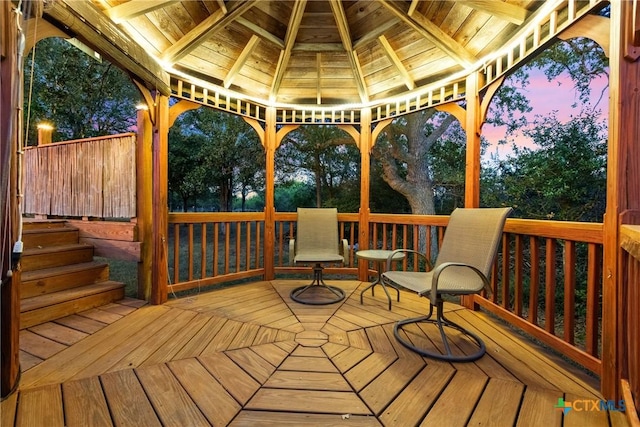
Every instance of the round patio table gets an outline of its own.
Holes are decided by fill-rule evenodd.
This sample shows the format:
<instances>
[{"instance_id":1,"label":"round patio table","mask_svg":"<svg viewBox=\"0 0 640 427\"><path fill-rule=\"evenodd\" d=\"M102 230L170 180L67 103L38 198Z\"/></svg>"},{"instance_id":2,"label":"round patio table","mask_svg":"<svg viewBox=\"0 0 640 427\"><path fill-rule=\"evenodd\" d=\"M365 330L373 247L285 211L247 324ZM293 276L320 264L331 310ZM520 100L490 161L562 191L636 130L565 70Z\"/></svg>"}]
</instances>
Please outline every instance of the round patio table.
<instances>
[{"instance_id":1,"label":"round patio table","mask_svg":"<svg viewBox=\"0 0 640 427\"><path fill-rule=\"evenodd\" d=\"M391 310L392 303L391 298L386 286L381 279L384 264L393 251L389 250L361 250L356 252L356 257L367 261L371 261L376 264L377 276L374 281L361 292L360 297L360 303L363 304L363 293L369 289L372 291L372 296L374 296L374 286L380 284L387 297L389 306L389 310ZM405 256L403 253L398 253L393 256L393 260L396 261L402 260ZM400 297L400 293L398 289L394 287L397 293L397 300L399 301Z\"/></svg>"}]
</instances>

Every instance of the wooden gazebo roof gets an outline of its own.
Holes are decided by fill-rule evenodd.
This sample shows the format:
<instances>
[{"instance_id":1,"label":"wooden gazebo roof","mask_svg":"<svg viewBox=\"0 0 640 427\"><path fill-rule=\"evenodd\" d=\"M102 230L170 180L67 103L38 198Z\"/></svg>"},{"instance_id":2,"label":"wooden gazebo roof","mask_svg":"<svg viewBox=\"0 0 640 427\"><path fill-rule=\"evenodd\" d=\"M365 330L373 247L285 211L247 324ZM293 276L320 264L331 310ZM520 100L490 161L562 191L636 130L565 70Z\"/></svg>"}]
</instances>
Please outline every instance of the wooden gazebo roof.
<instances>
[{"instance_id":1,"label":"wooden gazebo roof","mask_svg":"<svg viewBox=\"0 0 640 427\"><path fill-rule=\"evenodd\" d=\"M261 120L268 105L284 109L278 117L294 116L293 112L308 111L303 122L323 109L346 111L372 107L374 121L463 97L465 93L465 79L469 74L482 73L481 85L490 83L591 9L595 3L522 0L491 1L293 0L183 0L158 0L154 2L127 0L93 0L85 2L58 0L45 9L45 18L65 25L82 40L104 52L146 82L148 88L228 109ZM359 121L356 116L332 121L346 123Z\"/></svg>"}]
</instances>

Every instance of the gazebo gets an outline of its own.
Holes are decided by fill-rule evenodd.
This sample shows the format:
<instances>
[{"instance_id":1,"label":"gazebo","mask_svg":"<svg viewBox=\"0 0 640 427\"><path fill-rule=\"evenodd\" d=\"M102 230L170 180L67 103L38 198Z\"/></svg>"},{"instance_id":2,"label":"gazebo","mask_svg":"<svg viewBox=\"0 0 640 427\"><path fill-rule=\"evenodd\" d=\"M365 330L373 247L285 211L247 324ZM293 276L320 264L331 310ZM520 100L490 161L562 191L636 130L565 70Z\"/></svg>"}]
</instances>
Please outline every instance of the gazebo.
<instances>
[{"instance_id":1,"label":"gazebo","mask_svg":"<svg viewBox=\"0 0 640 427\"><path fill-rule=\"evenodd\" d=\"M600 43L610 59L609 126L606 215L603 223L570 229L558 223L549 228L539 222L508 220L506 232L577 240L602 247L602 265L592 273L593 283L601 282L601 351L583 352L570 349L573 337L536 336L600 375L602 395L611 400L627 399L627 408L637 407L640 396L638 309L640 305L640 167L639 76L640 20L637 1L524 1L262 0L202 1L66 0L2 2L0 139L2 174L2 385L3 396L18 383L18 300L19 274L10 274L18 266L10 261L19 230L17 172L20 127L21 72L23 56L39 39L52 36L75 37L128 72L139 89L147 107L138 111L138 163L137 232L141 243L139 285L142 295L153 304L165 304L169 290L188 289L192 284L170 284L166 238L171 225L200 222L202 218L168 213L167 192L168 131L178 116L187 110L207 106L241 116L257 132L266 154L266 209L255 216L228 214L226 221L260 221L263 227L260 265L234 277L274 279L278 271L286 271L277 261L282 238L277 224L295 221L295 215L274 212L274 155L285 135L302 125L333 124L352 136L361 153L360 212L344 215L342 221L357 225L359 247L370 248L371 229L386 223L400 224L393 232L413 223L411 218L378 218L369 211L370 152L379 133L395 118L431 107L454 114L466 132L465 207L480 207L480 137L490 101L508 74L558 38L589 37ZM505 314L507 321L535 335L538 327ZM364 263L350 270L365 282L369 271ZM477 299L464 298L464 306L492 306ZM610 5L610 18L596 13Z\"/></svg>"}]
</instances>

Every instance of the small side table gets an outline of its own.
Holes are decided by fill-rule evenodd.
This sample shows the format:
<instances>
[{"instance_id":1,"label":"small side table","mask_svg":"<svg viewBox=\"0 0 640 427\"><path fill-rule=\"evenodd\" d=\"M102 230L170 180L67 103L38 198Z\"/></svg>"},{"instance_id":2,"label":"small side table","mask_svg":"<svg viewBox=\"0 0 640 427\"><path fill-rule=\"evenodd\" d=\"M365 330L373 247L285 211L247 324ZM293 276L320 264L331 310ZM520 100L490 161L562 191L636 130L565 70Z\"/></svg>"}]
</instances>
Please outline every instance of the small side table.
<instances>
[{"instance_id":1,"label":"small side table","mask_svg":"<svg viewBox=\"0 0 640 427\"><path fill-rule=\"evenodd\" d=\"M391 310L392 301L388 291L381 279L383 268L383 266L393 251L389 250L361 250L356 252L356 257L368 261L373 261L377 266L377 271L378 273L376 279L360 293L360 303L363 304L363 293L369 289L372 291L372 296L374 296L374 289L375 285L380 284L382 287L387 297L389 304L389 310ZM403 253L396 253L393 258L394 261L402 260L405 256ZM394 288L398 292L397 299L399 302L400 294L398 289Z\"/></svg>"}]
</instances>

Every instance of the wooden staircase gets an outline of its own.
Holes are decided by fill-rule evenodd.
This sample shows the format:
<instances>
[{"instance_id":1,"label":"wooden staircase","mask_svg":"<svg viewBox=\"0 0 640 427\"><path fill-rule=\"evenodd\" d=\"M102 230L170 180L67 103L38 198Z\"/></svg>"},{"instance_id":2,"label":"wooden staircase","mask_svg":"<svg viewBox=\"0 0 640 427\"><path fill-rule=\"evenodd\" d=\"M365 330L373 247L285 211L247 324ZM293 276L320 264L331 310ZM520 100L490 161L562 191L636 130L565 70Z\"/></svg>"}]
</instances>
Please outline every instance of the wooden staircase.
<instances>
[{"instance_id":1,"label":"wooden staircase","mask_svg":"<svg viewBox=\"0 0 640 427\"><path fill-rule=\"evenodd\" d=\"M109 266L105 263L93 260L94 246L79 243L79 232L77 228L70 226L63 220L26 220L23 226L23 239L24 249L21 261L22 272L20 328L23 329L122 299L124 295L124 284L109 280Z\"/></svg>"}]
</instances>

